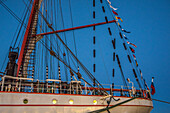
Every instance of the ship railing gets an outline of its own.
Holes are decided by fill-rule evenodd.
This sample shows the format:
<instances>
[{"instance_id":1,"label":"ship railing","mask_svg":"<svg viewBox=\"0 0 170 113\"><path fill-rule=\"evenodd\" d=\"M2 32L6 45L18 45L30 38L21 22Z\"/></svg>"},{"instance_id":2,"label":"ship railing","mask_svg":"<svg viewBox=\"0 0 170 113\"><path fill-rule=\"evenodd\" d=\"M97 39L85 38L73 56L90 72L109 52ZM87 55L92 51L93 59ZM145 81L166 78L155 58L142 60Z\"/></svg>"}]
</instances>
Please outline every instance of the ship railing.
<instances>
[{"instance_id":1,"label":"ship railing","mask_svg":"<svg viewBox=\"0 0 170 113\"><path fill-rule=\"evenodd\" d=\"M8 84L10 83L5 83L3 87L3 91L10 92L22 92L39 93L46 93L63 94L72 94L89 95L104 95L104 93L100 91L106 90L110 95L116 96L133 97L142 97L149 98L148 96L150 92L147 89L145 92L145 96L142 94L141 96L141 92L138 90L137 89L134 93L132 90L133 89L125 89L121 88L117 89L107 88L102 89L98 88L84 87L78 88L78 90L75 86L74 89L72 86L72 89L64 87L61 88L59 85L60 84L54 85L48 85L48 87L47 88L46 84L39 84L39 87L37 84L36 86L30 83L28 84L23 84L19 85L18 83L14 83ZM119 86L122 87L124 86ZM147 97L146 95L147 93Z\"/></svg>"},{"instance_id":2,"label":"ship railing","mask_svg":"<svg viewBox=\"0 0 170 113\"><path fill-rule=\"evenodd\" d=\"M35 85L29 84L24 84L18 85L18 82L16 86L16 83L5 83L3 87L3 91L8 92L23 92L38 93L47 93L62 94L84 94L84 91L81 89L77 90L74 88L72 88L72 90L65 88L60 89L60 86L58 85L48 85L48 86L47 88L46 84L40 84L39 87L37 87L38 85L35 87Z\"/></svg>"},{"instance_id":3,"label":"ship railing","mask_svg":"<svg viewBox=\"0 0 170 113\"><path fill-rule=\"evenodd\" d=\"M131 86L115 85L114 86L109 84L103 84L101 85L105 88L94 87L96 88L88 87L86 84L85 87L81 88L85 90L85 94L87 95L90 94L86 92L91 92L89 93L93 95L100 94L102 93L94 93L97 91L99 92L99 90L104 90L109 94L114 96L118 96L131 97L136 97L147 98L151 98L150 94L150 90L144 90L138 89L132 86L131 88Z\"/></svg>"},{"instance_id":4,"label":"ship railing","mask_svg":"<svg viewBox=\"0 0 170 113\"><path fill-rule=\"evenodd\" d=\"M2 80L1 85L2 83L1 87L1 91L3 91L5 87L4 84L5 86L5 79L8 79L8 81L14 80L19 81L16 83L20 82L19 86L20 84L21 86L21 82L22 80L33 81L33 80L34 79L30 78L16 77L11 76L7 75L5 75L1 78ZM8 89L12 88L11 87L11 83L8 83L8 87L10 87Z\"/></svg>"},{"instance_id":5,"label":"ship railing","mask_svg":"<svg viewBox=\"0 0 170 113\"><path fill-rule=\"evenodd\" d=\"M0 83L1 87L1 91L5 91L22 92L26 92L43 93L70 94L93 95L105 95L104 93L104 89L109 95L118 96L133 97L137 96L139 97L150 98L150 91L148 90L137 90L136 88L128 86L126 87L122 85L114 85L103 84L103 87L105 88L99 88L98 86L94 87L90 87L88 84L84 83L84 84L79 81L62 82L61 80L49 79L45 80L47 81L42 81L36 80L38 81L33 83L33 79L29 78L25 78L13 77L5 75L5 76L2 77L2 81ZM6 81L5 82L5 78L11 79L15 79L14 80L10 82ZM25 82L22 82L23 81Z\"/></svg>"}]
</instances>

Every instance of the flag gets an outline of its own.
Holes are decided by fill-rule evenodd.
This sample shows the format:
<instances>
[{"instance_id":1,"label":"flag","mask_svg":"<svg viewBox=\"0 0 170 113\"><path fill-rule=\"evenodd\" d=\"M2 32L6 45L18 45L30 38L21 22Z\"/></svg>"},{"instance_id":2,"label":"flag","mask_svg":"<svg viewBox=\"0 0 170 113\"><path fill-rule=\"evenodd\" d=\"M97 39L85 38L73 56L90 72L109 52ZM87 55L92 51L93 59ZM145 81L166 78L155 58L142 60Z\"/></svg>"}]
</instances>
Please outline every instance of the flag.
<instances>
[{"instance_id":1,"label":"flag","mask_svg":"<svg viewBox=\"0 0 170 113\"><path fill-rule=\"evenodd\" d=\"M110 5L112 3L108 0L107 0Z\"/></svg>"},{"instance_id":2,"label":"flag","mask_svg":"<svg viewBox=\"0 0 170 113\"><path fill-rule=\"evenodd\" d=\"M143 76L141 70L142 69L139 69L141 77L141 80L143 80Z\"/></svg>"},{"instance_id":3,"label":"flag","mask_svg":"<svg viewBox=\"0 0 170 113\"><path fill-rule=\"evenodd\" d=\"M142 74L142 72L139 68L140 76L141 74L141 79L143 79Z\"/></svg>"},{"instance_id":4,"label":"flag","mask_svg":"<svg viewBox=\"0 0 170 113\"><path fill-rule=\"evenodd\" d=\"M149 89L149 88L144 78L145 90L147 88L148 91Z\"/></svg>"},{"instance_id":5,"label":"flag","mask_svg":"<svg viewBox=\"0 0 170 113\"><path fill-rule=\"evenodd\" d=\"M130 44L134 46L135 47L137 47L135 44L131 43L128 41L127 40L127 44Z\"/></svg>"},{"instance_id":6,"label":"flag","mask_svg":"<svg viewBox=\"0 0 170 113\"><path fill-rule=\"evenodd\" d=\"M136 56L133 54L134 59L136 60Z\"/></svg>"},{"instance_id":7,"label":"flag","mask_svg":"<svg viewBox=\"0 0 170 113\"><path fill-rule=\"evenodd\" d=\"M123 21L120 17L116 17L121 20L122 23Z\"/></svg>"},{"instance_id":8,"label":"flag","mask_svg":"<svg viewBox=\"0 0 170 113\"><path fill-rule=\"evenodd\" d=\"M135 62L137 67L138 67L138 63L136 59Z\"/></svg>"},{"instance_id":9,"label":"flag","mask_svg":"<svg viewBox=\"0 0 170 113\"><path fill-rule=\"evenodd\" d=\"M118 26L122 29L122 28L119 22L117 22Z\"/></svg>"},{"instance_id":10,"label":"flag","mask_svg":"<svg viewBox=\"0 0 170 113\"><path fill-rule=\"evenodd\" d=\"M129 47L132 52L135 53L135 50L133 48Z\"/></svg>"},{"instance_id":11,"label":"flag","mask_svg":"<svg viewBox=\"0 0 170 113\"><path fill-rule=\"evenodd\" d=\"M117 10L117 8L114 8L110 3L110 8L114 9L112 10Z\"/></svg>"},{"instance_id":12,"label":"flag","mask_svg":"<svg viewBox=\"0 0 170 113\"><path fill-rule=\"evenodd\" d=\"M137 47L135 44L131 43L129 43L135 47Z\"/></svg>"},{"instance_id":13,"label":"flag","mask_svg":"<svg viewBox=\"0 0 170 113\"><path fill-rule=\"evenodd\" d=\"M119 17L115 16L116 20L120 19L122 23L124 21Z\"/></svg>"},{"instance_id":14,"label":"flag","mask_svg":"<svg viewBox=\"0 0 170 113\"><path fill-rule=\"evenodd\" d=\"M123 29L122 30L122 31L128 33L132 33Z\"/></svg>"},{"instance_id":15,"label":"flag","mask_svg":"<svg viewBox=\"0 0 170 113\"><path fill-rule=\"evenodd\" d=\"M154 77L152 77L151 90L151 94L154 95L155 93L155 89L153 81Z\"/></svg>"},{"instance_id":16,"label":"flag","mask_svg":"<svg viewBox=\"0 0 170 113\"><path fill-rule=\"evenodd\" d=\"M119 22L117 22L117 23L120 28L121 30L122 28Z\"/></svg>"},{"instance_id":17,"label":"flag","mask_svg":"<svg viewBox=\"0 0 170 113\"><path fill-rule=\"evenodd\" d=\"M106 1L108 2L110 7L114 10L117 10L117 8L115 8L112 6L110 1L108 0Z\"/></svg>"},{"instance_id":18,"label":"flag","mask_svg":"<svg viewBox=\"0 0 170 113\"><path fill-rule=\"evenodd\" d=\"M121 25L119 23L119 27L122 29Z\"/></svg>"},{"instance_id":19,"label":"flag","mask_svg":"<svg viewBox=\"0 0 170 113\"><path fill-rule=\"evenodd\" d=\"M112 12L116 15L118 15L118 13L116 13L116 12L112 10Z\"/></svg>"},{"instance_id":20,"label":"flag","mask_svg":"<svg viewBox=\"0 0 170 113\"><path fill-rule=\"evenodd\" d=\"M127 40L129 39L123 34L124 38Z\"/></svg>"}]
</instances>

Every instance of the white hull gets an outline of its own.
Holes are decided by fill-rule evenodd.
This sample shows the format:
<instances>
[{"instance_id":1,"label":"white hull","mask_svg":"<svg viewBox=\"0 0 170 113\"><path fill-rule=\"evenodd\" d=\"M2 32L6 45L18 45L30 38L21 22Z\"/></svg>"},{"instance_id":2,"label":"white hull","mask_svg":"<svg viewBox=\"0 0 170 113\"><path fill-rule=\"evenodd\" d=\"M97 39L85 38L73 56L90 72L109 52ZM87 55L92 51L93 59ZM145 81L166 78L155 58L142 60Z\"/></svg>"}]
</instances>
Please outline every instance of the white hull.
<instances>
[{"instance_id":1,"label":"white hull","mask_svg":"<svg viewBox=\"0 0 170 113\"><path fill-rule=\"evenodd\" d=\"M28 93L8 92L0 92L0 113L87 113L91 111L102 109L107 107L107 103L106 100L102 100L100 99L104 96L83 95L59 94L54 94L32 93ZM112 113L150 113L153 107L152 101L148 99L147 99L138 98L133 100L116 107L113 108L109 110ZM124 101L130 99L129 97L115 97L116 99L120 98L120 100L118 101L114 101L113 98L109 106L112 106L119 103ZM26 104L22 103L24 99L28 99L28 103ZM53 99L57 99L57 103L55 104L54 105L52 101ZM68 103L71 98L74 102L75 103L71 104ZM94 100L98 101L96 105L93 104L93 100ZM101 113L108 113L108 111L105 111Z\"/></svg>"}]
</instances>

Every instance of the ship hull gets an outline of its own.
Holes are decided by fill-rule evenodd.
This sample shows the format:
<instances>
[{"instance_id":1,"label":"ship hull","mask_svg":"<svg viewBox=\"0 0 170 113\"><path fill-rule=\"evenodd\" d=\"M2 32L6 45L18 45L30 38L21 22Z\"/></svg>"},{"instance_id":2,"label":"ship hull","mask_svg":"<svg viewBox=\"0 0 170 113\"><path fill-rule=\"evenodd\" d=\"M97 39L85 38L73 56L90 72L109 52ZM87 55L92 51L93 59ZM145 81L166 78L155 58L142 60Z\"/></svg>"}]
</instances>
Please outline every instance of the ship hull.
<instances>
[{"instance_id":1,"label":"ship hull","mask_svg":"<svg viewBox=\"0 0 170 113\"><path fill-rule=\"evenodd\" d=\"M117 97L113 97L116 99L121 99L118 101L116 101L112 99L110 104L108 107L107 100L103 99L101 99L105 96L84 95L64 94L38 93L32 93L12 92L0 92L0 109L1 113L86 113L97 110L100 110L104 108L113 106L125 101L126 101L132 98L128 97L121 97L123 96ZM148 99L138 98L135 99L128 102L112 108L108 110L112 113L150 113L153 107L152 101ZM24 104L23 100L27 99L29 103L25 104ZM69 104L69 100L73 100L73 104ZM107 109L101 113L108 113ZM56 100L55 104L52 100ZM95 101L96 99L95 104L94 103L94 99Z\"/></svg>"}]
</instances>

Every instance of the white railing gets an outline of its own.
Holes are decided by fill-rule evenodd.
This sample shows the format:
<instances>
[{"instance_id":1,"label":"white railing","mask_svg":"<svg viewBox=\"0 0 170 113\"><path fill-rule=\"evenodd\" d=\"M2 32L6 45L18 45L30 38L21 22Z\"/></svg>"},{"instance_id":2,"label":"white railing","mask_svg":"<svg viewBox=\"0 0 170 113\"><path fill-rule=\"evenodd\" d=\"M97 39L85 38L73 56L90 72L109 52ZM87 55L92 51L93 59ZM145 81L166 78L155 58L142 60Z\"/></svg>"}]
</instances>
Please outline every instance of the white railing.
<instances>
[{"instance_id":1,"label":"white railing","mask_svg":"<svg viewBox=\"0 0 170 113\"><path fill-rule=\"evenodd\" d=\"M90 87L88 84L84 83L84 84L79 81L61 82L61 80L59 80L49 79L45 81L41 81L33 82L33 79L27 78L20 78L16 77L4 76L3 78L2 76L2 80L0 83L0 89L1 91L18 92L25 92L42 93L46 93L65 94L72 94L91 95L106 95L106 93L110 95L117 96L125 96L132 97L136 96L145 97L142 90L136 90L136 88L128 86L126 87L122 85L114 85L114 86L107 84L103 84L104 89L102 89L96 86L97 87ZM9 78L13 80L14 81L10 82L5 81L5 78ZM145 90L145 94L147 95L151 95L150 94L149 90ZM22 81L27 81L27 83L25 82Z\"/></svg>"}]
</instances>

